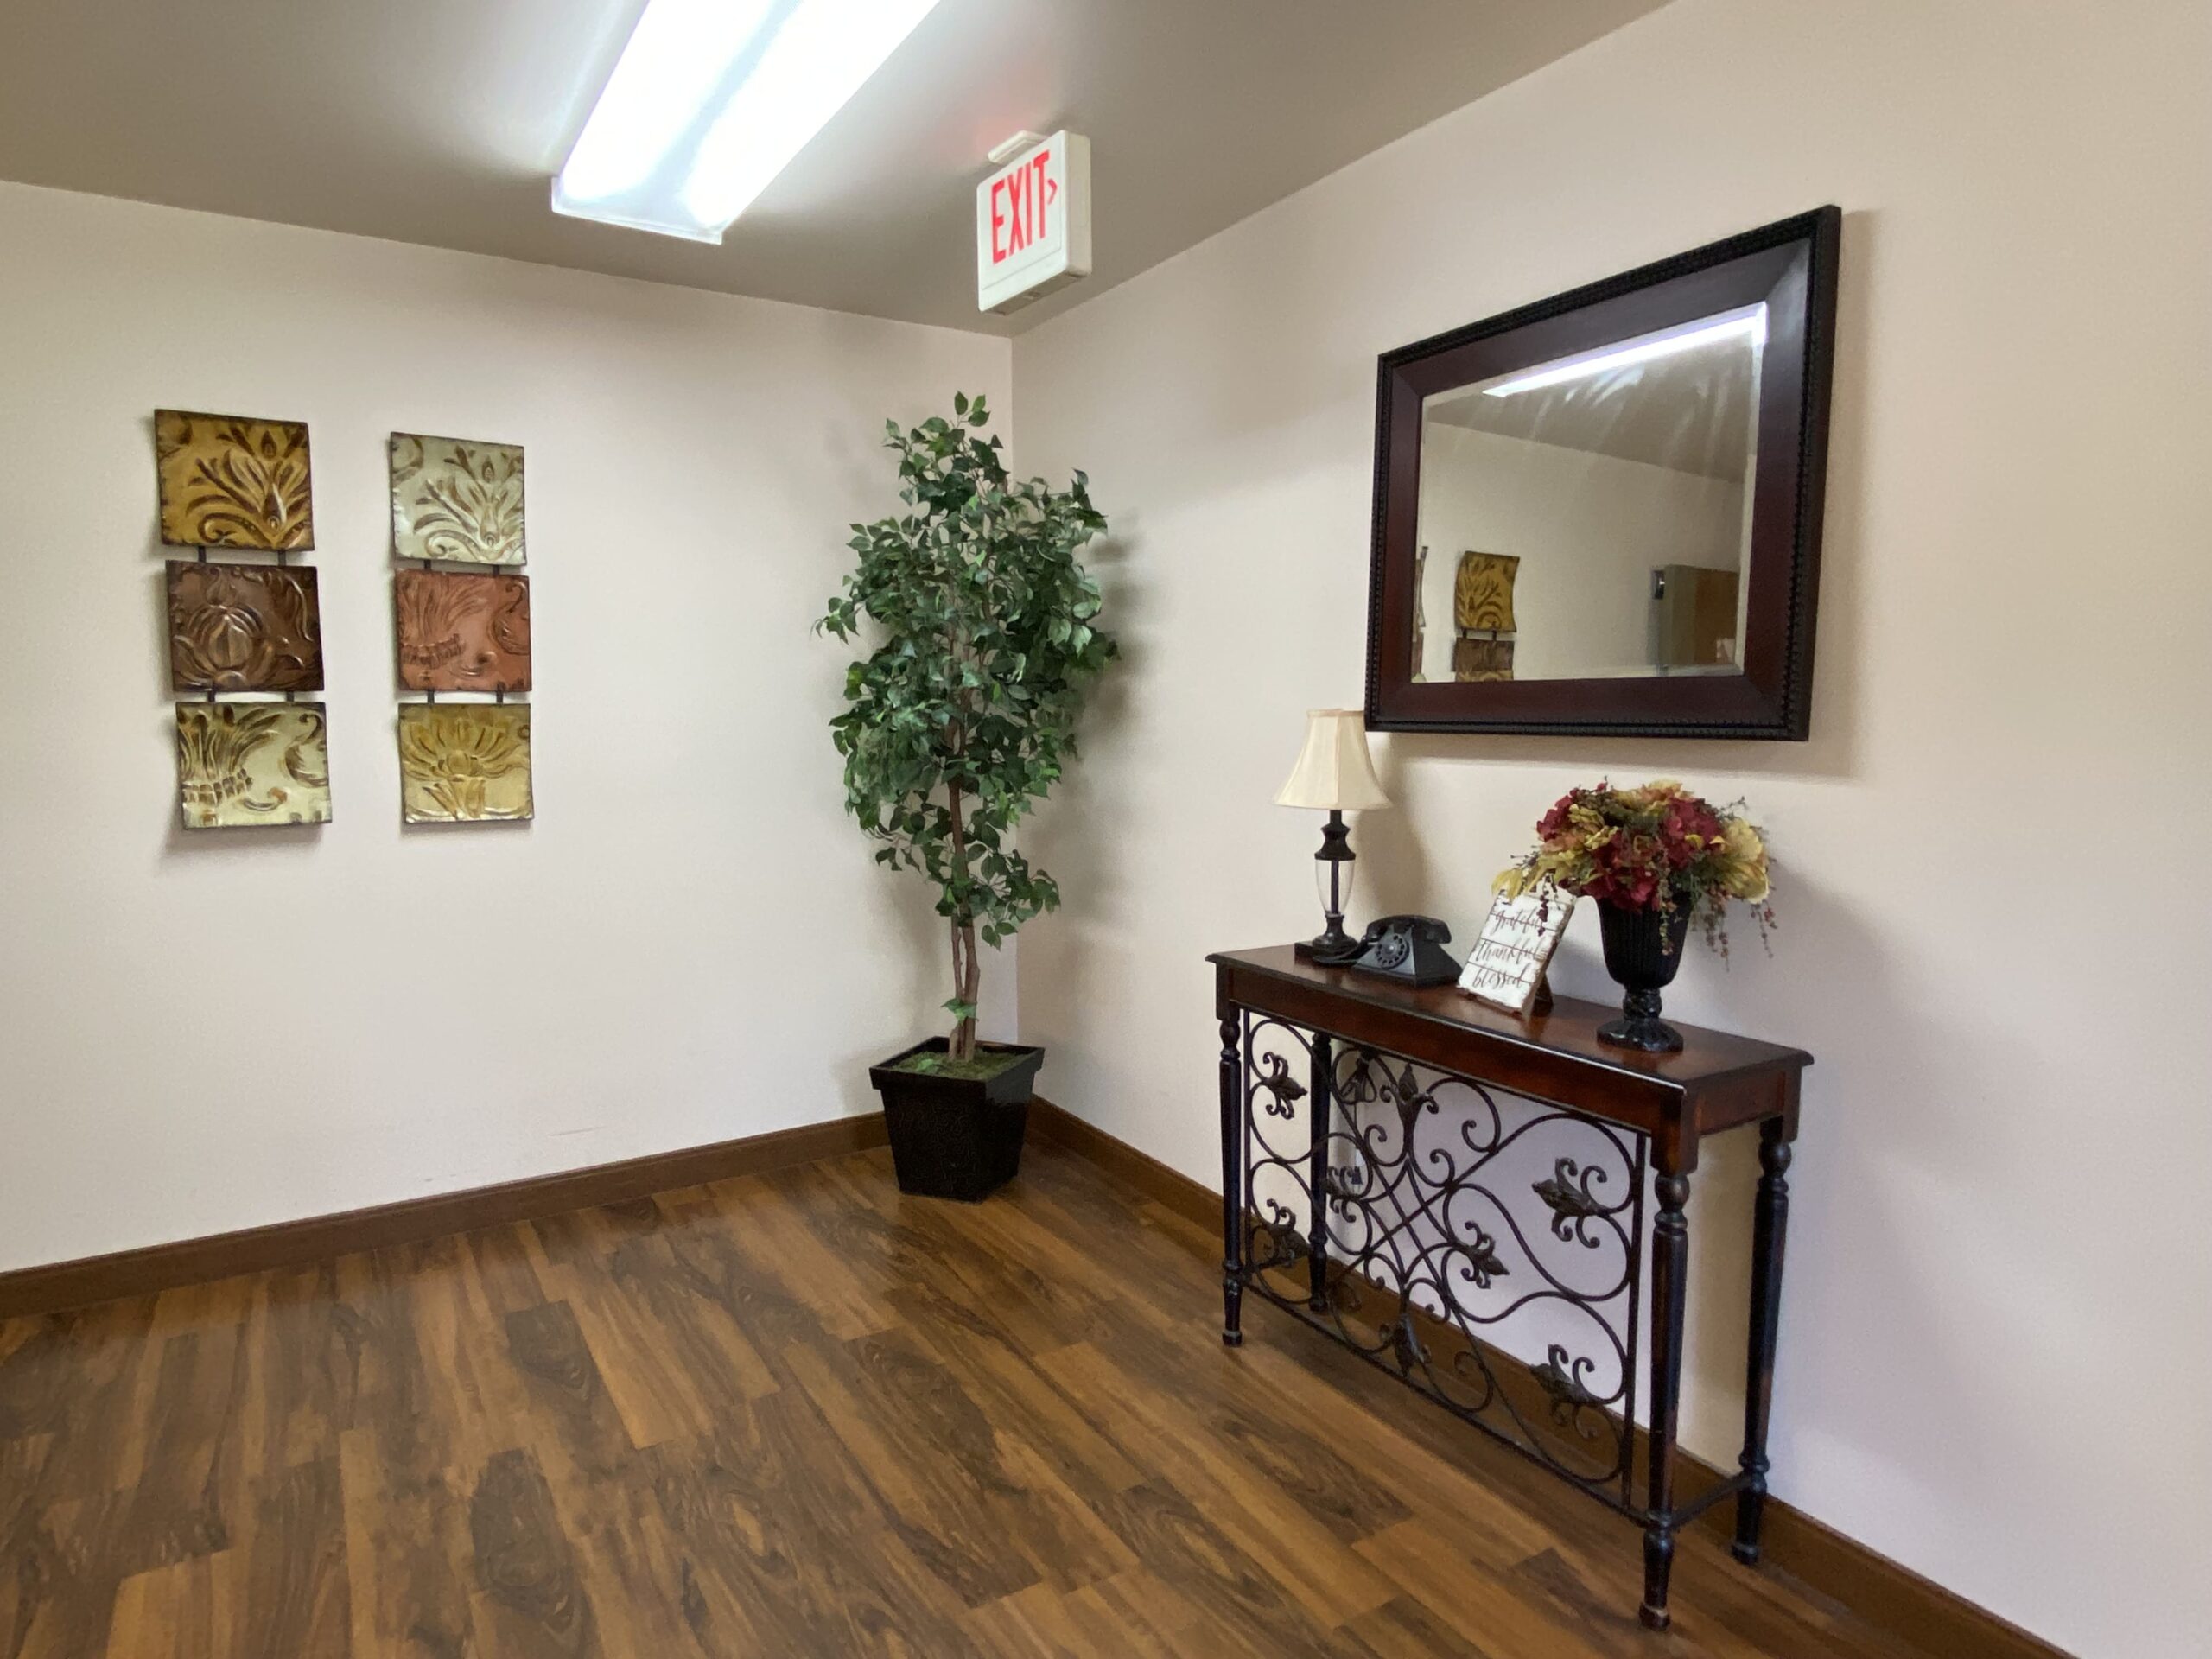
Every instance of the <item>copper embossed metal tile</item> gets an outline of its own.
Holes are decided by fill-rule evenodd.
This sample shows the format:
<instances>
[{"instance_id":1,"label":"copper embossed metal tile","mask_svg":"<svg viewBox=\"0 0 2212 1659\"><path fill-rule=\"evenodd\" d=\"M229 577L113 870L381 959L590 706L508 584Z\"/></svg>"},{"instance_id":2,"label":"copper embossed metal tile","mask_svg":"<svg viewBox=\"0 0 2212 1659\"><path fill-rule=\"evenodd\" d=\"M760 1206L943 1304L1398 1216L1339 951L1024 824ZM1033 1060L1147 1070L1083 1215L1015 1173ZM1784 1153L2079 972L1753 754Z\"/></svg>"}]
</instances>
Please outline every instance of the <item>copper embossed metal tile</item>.
<instances>
[{"instance_id":1,"label":"copper embossed metal tile","mask_svg":"<svg viewBox=\"0 0 2212 1659\"><path fill-rule=\"evenodd\" d=\"M390 442L394 554L399 559L518 566L525 562L524 450L518 446L394 432Z\"/></svg>"},{"instance_id":2,"label":"copper embossed metal tile","mask_svg":"<svg viewBox=\"0 0 2212 1659\"><path fill-rule=\"evenodd\" d=\"M331 817L325 707L318 702L180 702L175 709L180 798L184 824L190 829L327 822Z\"/></svg>"},{"instance_id":3,"label":"copper embossed metal tile","mask_svg":"<svg viewBox=\"0 0 2212 1659\"><path fill-rule=\"evenodd\" d=\"M399 709L398 735L404 821L412 823L530 819L533 815L530 706L523 704L403 703Z\"/></svg>"},{"instance_id":4,"label":"copper embossed metal tile","mask_svg":"<svg viewBox=\"0 0 2212 1659\"><path fill-rule=\"evenodd\" d=\"M403 687L418 690L524 691L531 687L531 641L528 577L515 574L402 569L394 576L399 676Z\"/></svg>"},{"instance_id":5,"label":"copper embossed metal tile","mask_svg":"<svg viewBox=\"0 0 2212 1659\"><path fill-rule=\"evenodd\" d=\"M324 683L316 571L312 568L172 561L168 563L168 610L172 689L176 691L321 690Z\"/></svg>"},{"instance_id":6,"label":"copper embossed metal tile","mask_svg":"<svg viewBox=\"0 0 2212 1659\"><path fill-rule=\"evenodd\" d=\"M167 544L290 551L313 550L311 453L306 423L159 410L155 416L162 542Z\"/></svg>"}]
</instances>

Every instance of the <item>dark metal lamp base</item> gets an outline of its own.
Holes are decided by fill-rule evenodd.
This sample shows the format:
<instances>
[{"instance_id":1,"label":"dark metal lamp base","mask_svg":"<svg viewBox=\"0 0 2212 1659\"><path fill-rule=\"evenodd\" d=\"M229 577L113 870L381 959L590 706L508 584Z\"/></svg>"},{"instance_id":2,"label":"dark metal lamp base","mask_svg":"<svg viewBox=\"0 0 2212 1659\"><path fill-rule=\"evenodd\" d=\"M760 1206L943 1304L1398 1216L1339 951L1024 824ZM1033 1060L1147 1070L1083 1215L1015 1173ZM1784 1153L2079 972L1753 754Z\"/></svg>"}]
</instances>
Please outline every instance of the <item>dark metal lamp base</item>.
<instances>
[{"instance_id":1,"label":"dark metal lamp base","mask_svg":"<svg viewBox=\"0 0 2212 1659\"><path fill-rule=\"evenodd\" d=\"M1315 855L1317 862L1326 864L1329 874L1329 895L1325 909L1325 931L1313 939L1298 943L1294 948L1296 957L1325 965L1339 965L1358 952L1362 943L1346 932L1343 925L1344 882L1345 868L1356 861L1349 844L1349 830L1341 810L1332 810L1323 830L1323 847Z\"/></svg>"},{"instance_id":2,"label":"dark metal lamp base","mask_svg":"<svg viewBox=\"0 0 2212 1659\"><path fill-rule=\"evenodd\" d=\"M1341 965L1360 952L1362 943L1339 928L1335 928L1312 939L1297 942L1293 948L1297 959L1312 961L1322 966Z\"/></svg>"}]
</instances>

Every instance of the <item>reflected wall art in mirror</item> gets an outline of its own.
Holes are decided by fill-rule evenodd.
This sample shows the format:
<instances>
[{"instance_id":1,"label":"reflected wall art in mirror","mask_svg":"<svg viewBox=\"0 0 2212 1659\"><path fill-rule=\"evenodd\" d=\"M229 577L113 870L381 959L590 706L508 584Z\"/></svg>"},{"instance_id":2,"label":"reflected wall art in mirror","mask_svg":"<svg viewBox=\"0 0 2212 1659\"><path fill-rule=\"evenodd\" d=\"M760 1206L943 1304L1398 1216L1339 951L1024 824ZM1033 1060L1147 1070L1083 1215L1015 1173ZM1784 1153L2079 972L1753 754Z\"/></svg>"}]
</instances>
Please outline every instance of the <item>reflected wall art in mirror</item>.
<instances>
[{"instance_id":1,"label":"reflected wall art in mirror","mask_svg":"<svg viewBox=\"0 0 2212 1659\"><path fill-rule=\"evenodd\" d=\"M1827 207L1391 352L1380 360L1366 716L1376 729L1793 739L1808 736L1840 212Z\"/></svg>"}]
</instances>

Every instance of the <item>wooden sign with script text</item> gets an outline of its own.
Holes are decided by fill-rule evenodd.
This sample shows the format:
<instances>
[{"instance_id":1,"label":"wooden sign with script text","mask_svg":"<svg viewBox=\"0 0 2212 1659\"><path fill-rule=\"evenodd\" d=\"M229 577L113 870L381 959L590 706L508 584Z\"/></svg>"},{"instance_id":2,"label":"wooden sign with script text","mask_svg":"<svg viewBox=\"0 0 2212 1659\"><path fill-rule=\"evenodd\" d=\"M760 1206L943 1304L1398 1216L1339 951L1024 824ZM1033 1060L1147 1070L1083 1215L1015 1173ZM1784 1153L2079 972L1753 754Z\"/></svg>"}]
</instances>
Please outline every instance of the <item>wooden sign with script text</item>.
<instances>
[{"instance_id":1,"label":"wooden sign with script text","mask_svg":"<svg viewBox=\"0 0 2212 1659\"><path fill-rule=\"evenodd\" d=\"M1465 963L1459 988L1486 1003L1517 1014L1526 1014L1535 1000L1547 967L1562 937L1575 899L1548 882L1517 898L1498 897Z\"/></svg>"}]
</instances>

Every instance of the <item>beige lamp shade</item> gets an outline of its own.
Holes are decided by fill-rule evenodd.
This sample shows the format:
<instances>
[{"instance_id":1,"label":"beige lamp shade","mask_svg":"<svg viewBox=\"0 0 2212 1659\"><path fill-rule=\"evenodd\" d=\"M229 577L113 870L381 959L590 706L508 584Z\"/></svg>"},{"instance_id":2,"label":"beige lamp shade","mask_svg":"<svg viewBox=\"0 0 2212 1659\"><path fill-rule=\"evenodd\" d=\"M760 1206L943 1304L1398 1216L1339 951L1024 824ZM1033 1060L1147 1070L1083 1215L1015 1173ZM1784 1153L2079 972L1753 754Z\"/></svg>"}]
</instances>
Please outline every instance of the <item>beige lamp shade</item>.
<instances>
[{"instance_id":1,"label":"beige lamp shade","mask_svg":"<svg viewBox=\"0 0 2212 1659\"><path fill-rule=\"evenodd\" d=\"M1324 709L1309 710L1306 740L1292 773L1275 798L1276 804L1326 810L1357 810L1386 808L1392 805L1373 771L1361 709Z\"/></svg>"}]
</instances>

